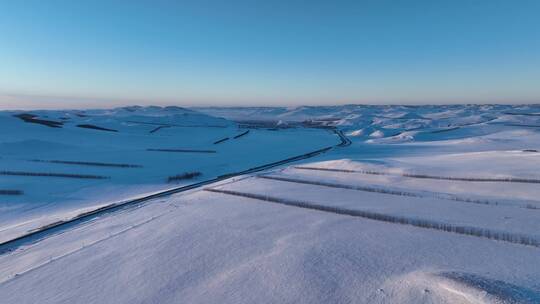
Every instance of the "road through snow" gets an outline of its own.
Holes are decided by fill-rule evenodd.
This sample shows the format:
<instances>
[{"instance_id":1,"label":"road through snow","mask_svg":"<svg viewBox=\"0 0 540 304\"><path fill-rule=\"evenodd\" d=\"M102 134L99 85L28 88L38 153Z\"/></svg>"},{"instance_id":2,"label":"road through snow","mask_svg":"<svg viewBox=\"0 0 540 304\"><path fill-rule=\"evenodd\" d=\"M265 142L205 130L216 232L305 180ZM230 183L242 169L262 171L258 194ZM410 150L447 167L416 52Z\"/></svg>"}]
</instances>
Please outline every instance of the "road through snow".
<instances>
[{"instance_id":1,"label":"road through snow","mask_svg":"<svg viewBox=\"0 0 540 304\"><path fill-rule=\"evenodd\" d=\"M275 162L255 167L242 171L221 175L215 178L184 186L174 188L134 199L114 203L98 208L94 210L82 213L68 220L55 222L36 229L28 233L4 242L0 243L0 255L15 250L24 245L37 242L51 235L53 235L94 219L105 214L115 212L139 205L154 199L166 197L178 193L194 189L237 176L254 173L301 160L308 159L327 152L335 147L343 147L349 145L350 141L340 131L334 132L340 139L340 143L335 145Z\"/></svg>"}]
</instances>

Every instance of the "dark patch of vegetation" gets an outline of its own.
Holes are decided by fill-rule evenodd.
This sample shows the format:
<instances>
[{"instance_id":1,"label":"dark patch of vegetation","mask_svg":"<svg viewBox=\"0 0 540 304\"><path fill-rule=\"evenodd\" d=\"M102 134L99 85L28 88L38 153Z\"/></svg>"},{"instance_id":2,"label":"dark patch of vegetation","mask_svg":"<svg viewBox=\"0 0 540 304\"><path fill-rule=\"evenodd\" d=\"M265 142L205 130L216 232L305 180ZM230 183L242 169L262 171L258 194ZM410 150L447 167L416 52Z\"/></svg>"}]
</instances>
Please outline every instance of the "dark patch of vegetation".
<instances>
[{"instance_id":1,"label":"dark patch of vegetation","mask_svg":"<svg viewBox=\"0 0 540 304\"><path fill-rule=\"evenodd\" d=\"M151 149L147 149L147 151L167 152L189 153L216 153L216 151L214 150L202 150L184 149L155 149L149 148Z\"/></svg>"},{"instance_id":2,"label":"dark patch of vegetation","mask_svg":"<svg viewBox=\"0 0 540 304\"><path fill-rule=\"evenodd\" d=\"M160 130L160 129L165 128L172 127L168 125L162 125L164 126L159 126L155 128L148 132L150 133L154 133Z\"/></svg>"},{"instance_id":3,"label":"dark patch of vegetation","mask_svg":"<svg viewBox=\"0 0 540 304\"><path fill-rule=\"evenodd\" d=\"M28 123L32 123L44 125L53 128L62 128L63 124L63 122L54 121L50 120L38 119L36 115L27 113L20 113L22 114L17 114L13 116L16 117Z\"/></svg>"},{"instance_id":4,"label":"dark patch of vegetation","mask_svg":"<svg viewBox=\"0 0 540 304\"><path fill-rule=\"evenodd\" d=\"M39 230L42 230L52 228L60 225L66 222L67 221L60 220L59 221L53 222L45 225L39 228ZM30 231L32 231L31 229Z\"/></svg>"},{"instance_id":5,"label":"dark patch of vegetation","mask_svg":"<svg viewBox=\"0 0 540 304\"><path fill-rule=\"evenodd\" d=\"M192 179L201 175L201 172L195 171L193 172L187 172L168 177L167 182L173 182L177 181L184 180Z\"/></svg>"},{"instance_id":6,"label":"dark patch of vegetation","mask_svg":"<svg viewBox=\"0 0 540 304\"><path fill-rule=\"evenodd\" d=\"M404 196L415 197L422 197L422 195L412 192L408 192L404 191L387 189L383 188L379 188L367 186L357 186L340 184L324 182L320 181L312 181L300 179L274 176L260 175L259 178L295 183L312 185L336 188L355 190L385 194Z\"/></svg>"},{"instance_id":7,"label":"dark patch of vegetation","mask_svg":"<svg viewBox=\"0 0 540 304\"><path fill-rule=\"evenodd\" d=\"M217 144L224 142L230 139L229 137L225 137L225 138L218 140L213 143L214 145Z\"/></svg>"},{"instance_id":8,"label":"dark patch of vegetation","mask_svg":"<svg viewBox=\"0 0 540 304\"><path fill-rule=\"evenodd\" d=\"M386 188L367 186L360 186L341 184L318 181L313 181L294 178L280 177L264 175L259 175L259 178L263 178L273 180L303 184L305 184L335 188L347 189L368 192L393 195L424 198L425 197L433 197L437 199L441 199L461 202L488 205L499 205L498 202L460 197L451 194L443 193L432 193L429 195L419 193L400 190L394 190Z\"/></svg>"},{"instance_id":9,"label":"dark patch of vegetation","mask_svg":"<svg viewBox=\"0 0 540 304\"><path fill-rule=\"evenodd\" d=\"M238 125L240 128L259 129L276 130L280 129L293 128L303 125L301 123L293 122L287 122L287 124L280 124L279 125L277 121L257 120L237 120Z\"/></svg>"},{"instance_id":10,"label":"dark patch of vegetation","mask_svg":"<svg viewBox=\"0 0 540 304\"><path fill-rule=\"evenodd\" d=\"M447 180L460 181L483 182L504 182L527 183L540 183L540 179L535 179L515 178L511 177L505 178L477 178L469 177L471 178L465 177L453 177L435 176L419 174L402 174L402 176L406 177L426 179L432 179Z\"/></svg>"},{"instance_id":11,"label":"dark patch of vegetation","mask_svg":"<svg viewBox=\"0 0 540 304\"><path fill-rule=\"evenodd\" d=\"M23 195L23 191L19 190L4 189L0 189L0 195Z\"/></svg>"},{"instance_id":12,"label":"dark patch of vegetation","mask_svg":"<svg viewBox=\"0 0 540 304\"><path fill-rule=\"evenodd\" d=\"M235 136L234 135L234 139L237 139L246 135L251 131L249 130L248 130L244 132Z\"/></svg>"},{"instance_id":13,"label":"dark patch of vegetation","mask_svg":"<svg viewBox=\"0 0 540 304\"><path fill-rule=\"evenodd\" d=\"M153 122L134 121L128 120L130 121L125 121L127 122L140 124L151 125L176 127L195 128L200 128L198 127L205 128L226 128L229 126L219 125L184 125L172 124L168 124Z\"/></svg>"},{"instance_id":14,"label":"dark patch of vegetation","mask_svg":"<svg viewBox=\"0 0 540 304\"><path fill-rule=\"evenodd\" d=\"M402 174L394 174L383 172L363 170L334 169L332 168L305 167L304 167L294 166L295 169L309 170L326 171L336 172L351 173L357 173L375 175L395 175L412 178L429 179L444 180L459 181L482 182L503 182L526 183L540 183L540 179L512 178L514 177L502 178L486 178L464 177L457 177L437 176L421 174L410 174L406 173Z\"/></svg>"},{"instance_id":15,"label":"dark patch of vegetation","mask_svg":"<svg viewBox=\"0 0 540 304\"><path fill-rule=\"evenodd\" d=\"M450 128L444 129L432 131L431 133L436 134L436 133L440 133L447 132L455 130L460 129L460 127L454 127Z\"/></svg>"},{"instance_id":16,"label":"dark patch of vegetation","mask_svg":"<svg viewBox=\"0 0 540 304\"><path fill-rule=\"evenodd\" d=\"M113 132L118 132L118 130L105 128L89 124L78 124L77 127L89 129L93 129L97 130Z\"/></svg>"},{"instance_id":17,"label":"dark patch of vegetation","mask_svg":"<svg viewBox=\"0 0 540 304\"><path fill-rule=\"evenodd\" d=\"M91 179L107 179L110 177L95 175L78 174L60 173L37 172L10 171L0 171L0 175L19 176L45 177L57 177L68 178Z\"/></svg>"},{"instance_id":18,"label":"dark patch of vegetation","mask_svg":"<svg viewBox=\"0 0 540 304\"><path fill-rule=\"evenodd\" d=\"M34 162L38 162L55 163L60 164L77 165L90 166L109 167L130 168L140 168L143 166L139 165L132 164L114 163L90 162L80 161L75 161L53 160L43 160L35 159L30 161Z\"/></svg>"},{"instance_id":19,"label":"dark patch of vegetation","mask_svg":"<svg viewBox=\"0 0 540 304\"><path fill-rule=\"evenodd\" d=\"M383 137L396 137L402 134L404 132L398 132L394 133L390 135L386 135Z\"/></svg>"},{"instance_id":20,"label":"dark patch of vegetation","mask_svg":"<svg viewBox=\"0 0 540 304\"><path fill-rule=\"evenodd\" d=\"M354 173L364 173L365 171L354 170L344 169L325 168L312 167L302 166L296 166L293 168L297 169L306 170L325 171L335 172Z\"/></svg>"},{"instance_id":21,"label":"dark patch of vegetation","mask_svg":"<svg viewBox=\"0 0 540 304\"><path fill-rule=\"evenodd\" d=\"M409 225L422 228L432 229L459 234L479 237L496 240L537 247L540 247L540 241L531 236L520 234L475 227L463 226L423 219L391 215L368 211L348 209L340 207L328 206L315 203L281 198L272 196L217 189L213 188L206 188L207 191L243 197L275 203L285 205L339 214L365 218L373 220L405 225Z\"/></svg>"},{"instance_id":22,"label":"dark patch of vegetation","mask_svg":"<svg viewBox=\"0 0 540 304\"><path fill-rule=\"evenodd\" d=\"M540 125L536 125L522 124L504 124L507 126L521 127L525 127L540 128Z\"/></svg>"},{"instance_id":23,"label":"dark patch of vegetation","mask_svg":"<svg viewBox=\"0 0 540 304\"><path fill-rule=\"evenodd\" d=\"M143 124L149 125L166 126L171 126L171 125L163 123L151 122L134 121L128 120L130 121L126 121L130 123Z\"/></svg>"},{"instance_id":24,"label":"dark patch of vegetation","mask_svg":"<svg viewBox=\"0 0 540 304\"><path fill-rule=\"evenodd\" d=\"M532 116L540 116L540 113L517 113L507 112L503 114L510 115L515 115Z\"/></svg>"}]
</instances>

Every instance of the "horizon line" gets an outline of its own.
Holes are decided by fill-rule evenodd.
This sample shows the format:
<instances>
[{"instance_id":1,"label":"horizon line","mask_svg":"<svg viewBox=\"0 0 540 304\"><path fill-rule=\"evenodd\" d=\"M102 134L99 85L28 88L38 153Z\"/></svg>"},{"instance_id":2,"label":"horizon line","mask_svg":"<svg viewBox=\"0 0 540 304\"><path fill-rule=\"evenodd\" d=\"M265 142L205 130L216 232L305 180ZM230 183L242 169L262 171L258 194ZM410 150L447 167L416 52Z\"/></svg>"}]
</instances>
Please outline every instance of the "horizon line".
<instances>
[{"instance_id":1,"label":"horizon line","mask_svg":"<svg viewBox=\"0 0 540 304\"><path fill-rule=\"evenodd\" d=\"M276 102L275 100L262 102L244 100L230 101L190 98L190 101L183 101L181 97L175 100L171 99L155 98L141 99L137 98L79 97L81 96L25 94L0 93L0 111L35 110L63 110L119 108L123 107L138 106L144 107L151 106L165 107L174 106L189 108L206 108L210 107L225 108L233 108L237 107L248 108L265 107L269 108L284 107L323 107L360 105L367 106L437 106L460 105L533 105L540 104L540 98L531 100L523 99L513 100L509 98L502 98L495 100L486 98L484 99L463 101L454 99L447 99L441 98L437 101L413 100L405 98L401 101L380 101L354 100L351 98L346 101L332 101L326 100L318 102L291 101L287 102ZM10 103L23 103L23 106L13 105L15 106L4 105L5 102ZM50 103L50 105L43 105L43 103ZM80 104L70 104L76 102Z\"/></svg>"}]
</instances>

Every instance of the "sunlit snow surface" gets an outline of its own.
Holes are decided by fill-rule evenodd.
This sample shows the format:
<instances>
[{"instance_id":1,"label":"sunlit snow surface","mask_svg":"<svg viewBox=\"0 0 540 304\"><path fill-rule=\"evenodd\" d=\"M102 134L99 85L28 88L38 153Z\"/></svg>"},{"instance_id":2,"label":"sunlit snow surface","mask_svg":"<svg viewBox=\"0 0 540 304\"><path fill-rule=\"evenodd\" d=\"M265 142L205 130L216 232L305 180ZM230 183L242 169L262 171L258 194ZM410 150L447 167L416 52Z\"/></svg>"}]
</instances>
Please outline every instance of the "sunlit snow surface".
<instances>
[{"instance_id":1,"label":"sunlit snow surface","mask_svg":"<svg viewBox=\"0 0 540 304\"><path fill-rule=\"evenodd\" d=\"M102 180L53 177L0 175L1 189L23 190L23 195L1 195L0 237L5 240L57 219L121 199L176 186L167 182L168 176L190 171L202 172L195 182L335 145L328 153L283 167L231 179L145 203L139 207L105 215L0 256L0 297L2 303L519 303L540 303L540 152L540 106L349 106L329 107L265 108L184 108L132 107L109 110L9 112L0 113L0 170L9 171L70 173L107 176ZM40 119L63 122L61 129L24 121L12 115L31 113ZM35 160L59 160L139 165L135 167L89 166ZM340 141L331 128L338 128L353 141L350 146L336 146ZM216 153L151 151L147 149L212 150ZM97 126L118 132L76 127L82 124ZM248 135L233 138L249 129Z\"/></svg>"}]
</instances>

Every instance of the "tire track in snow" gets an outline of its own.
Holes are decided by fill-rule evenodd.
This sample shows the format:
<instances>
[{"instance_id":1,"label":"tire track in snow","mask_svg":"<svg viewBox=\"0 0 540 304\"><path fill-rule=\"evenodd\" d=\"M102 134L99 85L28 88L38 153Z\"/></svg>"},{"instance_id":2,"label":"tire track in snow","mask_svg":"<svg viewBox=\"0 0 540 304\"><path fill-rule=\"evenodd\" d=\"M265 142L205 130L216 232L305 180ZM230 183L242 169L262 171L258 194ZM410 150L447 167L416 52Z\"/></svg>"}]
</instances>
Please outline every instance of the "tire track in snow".
<instances>
[{"instance_id":1,"label":"tire track in snow","mask_svg":"<svg viewBox=\"0 0 540 304\"><path fill-rule=\"evenodd\" d=\"M99 239L88 244L83 244L82 246L58 256L54 257L48 259L42 263L31 267L23 271L12 274L0 279L0 285L4 284L13 280L19 278L24 275L44 267L48 265L75 254L83 250L111 239L123 234L131 230L136 229L161 217L173 211L173 209L156 216L151 217L151 218L130 226L126 228L111 234L106 237Z\"/></svg>"}]
</instances>

